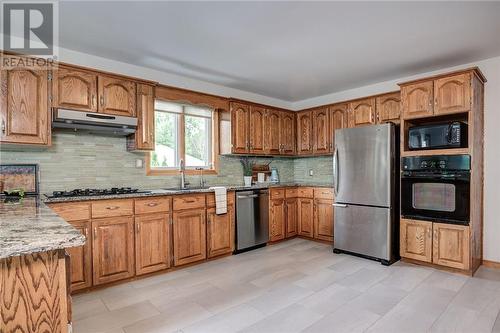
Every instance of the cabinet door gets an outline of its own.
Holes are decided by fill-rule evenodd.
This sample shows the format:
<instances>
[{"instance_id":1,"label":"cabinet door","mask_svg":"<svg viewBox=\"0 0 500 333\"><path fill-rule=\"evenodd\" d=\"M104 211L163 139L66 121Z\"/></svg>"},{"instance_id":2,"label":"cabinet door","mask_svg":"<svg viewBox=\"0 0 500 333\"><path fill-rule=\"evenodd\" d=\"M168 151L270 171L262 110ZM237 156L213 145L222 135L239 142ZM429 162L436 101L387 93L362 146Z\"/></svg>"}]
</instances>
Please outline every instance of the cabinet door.
<instances>
[{"instance_id":1,"label":"cabinet door","mask_svg":"<svg viewBox=\"0 0 500 333\"><path fill-rule=\"evenodd\" d=\"M333 241L333 226L334 222L333 217L333 200L315 199L314 210L314 238L327 241Z\"/></svg>"},{"instance_id":2,"label":"cabinet door","mask_svg":"<svg viewBox=\"0 0 500 333\"><path fill-rule=\"evenodd\" d=\"M399 92L395 93L381 96L376 98L377 122L379 124L389 122L399 123L400 119L401 102L400 93Z\"/></svg>"},{"instance_id":3,"label":"cabinet door","mask_svg":"<svg viewBox=\"0 0 500 333\"><path fill-rule=\"evenodd\" d=\"M349 110L349 127L355 127L375 124L375 119L376 105L375 98L370 98L368 99L360 100L350 103Z\"/></svg>"},{"instance_id":4,"label":"cabinet door","mask_svg":"<svg viewBox=\"0 0 500 333\"><path fill-rule=\"evenodd\" d=\"M194 209L176 212L173 213L173 231L174 265L178 266L202 260L206 258L206 235L205 208L201 209Z\"/></svg>"},{"instance_id":5,"label":"cabinet door","mask_svg":"<svg viewBox=\"0 0 500 333\"><path fill-rule=\"evenodd\" d=\"M289 198L285 200L285 238L289 238L297 235L297 223L298 205L297 198Z\"/></svg>"},{"instance_id":6,"label":"cabinet door","mask_svg":"<svg viewBox=\"0 0 500 333\"><path fill-rule=\"evenodd\" d=\"M297 151L298 155L306 155L312 153L312 111L305 111L303 112L299 112L297 116Z\"/></svg>"},{"instance_id":7,"label":"cabinet door","mask_svg":"<svg viewBox=\"0 0 500 333\"><path fill-rule=\"evenodd\" d=\"M470 248L469 226L467 226L433 223L433 230L434 235L433 244L433 263L436 264L464 270L469 270Z\"/></svg>"},{"instance_id":8,"label":"cabinet door","mask_svg":"<svg viewBox=\"0 0 500 333\"><path fill-rule=\"evenodd\" d=\"M295 133L295 127L296 129L295 120L295 113L283 112L281 114L281 127L280 144L282 148L282 154L287 155L294 155L296 151L296 143L297 139Z\"/></svg>"},{"instance_id":9,"label":"cabinet door","mask_svg":"<svg viewBox=\"0 0 500 333\"><path fill-rule=\"evenodd\" d=\"M265 149L265 134L266 110L261 107L252 106L250 109L249 124L249 137L250 153L259 154L263 154Z\"/></svg>"},{"instance_id":10,"label":"cabinet door","mask_svg":"<svg viewBox=\"0 0 500 333\"><path fill-rule=\"evenodd\" d=\"M92 112L97 112L97 74L91 72L63 67L60 67L54 71L53 88L53 107L66 108Z\"/></svg>"},{"instance_id":11,"label":"cabinet door","mask_svg":"<svg viewBox=\"0 0 500 333\"><path fill-rule=\"evenodd\" d=\"M400 253L401 257L418 260L426 262L432 262L432 222L401 219L400 226Z\"/></svg>"},{"instance_id":12,"label":"cabinet door","mask_svg":"<svg viewBox=\"0 0 500 333\"><path fill-rule=\"evenodd\" d=\"M401 87L401 94L403 118L408 119L429 116L433 116L433 96L434 94L433 81L426 81Z\"/></svg>"},{"instance_id":13,"label":"cabinet door","mask_svg":"<svg viewBox=\"0 0 500 333\"><path fill-rule=\"evenodd\" d=\"M48 71L44 70L18 69L0 71L0 113L1 121L0 142L5 143L45 145L50 145L50 125L48 99Z\"/></svg>"},{"instance_id":14,"label":"cabinet door","mask_svg":"<svg viewBox=\"0 0 500 333\"><path fill-rule=\"evenodd\" d=\"M267 123L266 129L267 133L266 151L270 154L278 155L282 153L281 136L281 112L276 110L268 110Z\"/></svg>"},{"instance_id":15,"label":"cabinet door","mask_svg":"<svg viewBox=\"0 0 500 333\"><path fill-rule=\"evenodd\" d=\"M234 248L235 225L234 222L234 205L228 205L227 214L216 215L216 208L211 208L207 210L207 223L208 257L210 258L225 254L229 254L233 252Z\"/></svg>"},{"instance_id":16,"label":"cabinet door","mask_svg":"<svg viewBox=\"0 0 500 333\"><path fill-rule=\"evenodd\" d=\"M276 241L284 239L285 235L285 206L284 199L275 199L270 202L271 206L270 219L270 229L269 227L270 235L270 241Z\"/></svg>"},{"instance_id":17,"label":"cabinet door","mask_svg":"<svg viewBox=\"0 0 500 333\"><path fill-rule=\"evenodd\" d=\"M74 221L70 222L73 227L82 233L86 237L86 241L85 245L66 249L66 250L70 257L70 269L71 291L74 291L87 288L92 285L92 250L91 246L92 240L90 236L91 223L89 219L84 221Z\"/></svg>"},{"instance_id":18,"label":"cabinet door","mask_svg":"<svg viewBox=\"0 0 500 333\"><path fill-rule=\"evenodd\" d=\"M138 126L136 132L127 139L132 141L131 143L127 142L128 150L153 151L155 148L155 138L154 134L155 130L154 105L154 87L149 85L139 84L137 87L137 110Z\"/></svg>"},{"instance_id":19,"label":"cabinet door","mask_svg":"<svg viewBox=\"0 0 500 333\"><path fill-rule=\"evenodd\" d=\"M132 81L101 75L98 79L99 105L98 110L102 113L125 116L135 116L136 112L136 83Z\"/></svg>"},{"instance_id":20,"label":"cabinet door","mask_svg":"<svg viewBox=\"0 0 500 333\"><path fill-rule=\"evenodd\" d=\"M471 108L471 74L469 73L438 79L434 81L434 92L435 98L434 113L435 115L462 112L468 112Z\"/></svg>"},{"instance_id":21,"label":"cabinet door","mask_svg":"<svg viewBox=\"0 0 500 333\"><path fill-rule=\"evenodd\" d=\"M298 198L298 234L302 236L313 238L313 199L303 198Z\"/></svg>"},{"instance_id":22,"label":"cabinet door","mask_svg":"<svg viewBox=\"0 0 500 333\"><path fill-rule=\"evenodd\" d=\"M313 111L313 154L322 154L330 152L330 137L331 133L329 130L329 115L328 108L321 108Z\"/></svg>"},{"instance_id":23,"label":"cabinet door","mask_svg":"<svg viewBox=\"0 0 500 333\"><path fill-rule=\"evenodd\" d=\"M169 224L171 215L166 213L157 213L155 214L139 215L135 216L135 225L136 235L135 239L136 263L136 274L140 275L166 269L170 267L170 237Z\"/></svg>"},{"instance_id":24,"label":"cabinet door","mask_svg":"<svg viewBox=\"0 0 500 333\"><path fill-rule=\"evenodd\" d=\"M231 102L231 119L232 141L232 153L249 153L249 119L250 107L246 104Z\"/></svg>"},{"instance_id":25,"label":"cabinet door","mask_svg":"<svg viewBox=\"0 0 500 333\"><path fill-rule=\"evenodd\" d=\"M93 265L94 285L102 284L127 278L134 275L134 224L133 217L111 217L109 218L94 219L92 222L93 232Z\"/></svg>"},{"instance_id":26,"label":"cabinet door","mask_svg":"<svg viewBox=\"0 0 500 333\"><path fill-rule=\"evenodd\" d=\"M338 104L330 107L330 113L329 117L330 123L330 127L329 134L331 138L330 144L329 151L333 153L335 149L335 144L334 140L335 136L335 131L339 129L348 128L348 120L347 116L348 104Z\"/></svg>"}]
</instances>

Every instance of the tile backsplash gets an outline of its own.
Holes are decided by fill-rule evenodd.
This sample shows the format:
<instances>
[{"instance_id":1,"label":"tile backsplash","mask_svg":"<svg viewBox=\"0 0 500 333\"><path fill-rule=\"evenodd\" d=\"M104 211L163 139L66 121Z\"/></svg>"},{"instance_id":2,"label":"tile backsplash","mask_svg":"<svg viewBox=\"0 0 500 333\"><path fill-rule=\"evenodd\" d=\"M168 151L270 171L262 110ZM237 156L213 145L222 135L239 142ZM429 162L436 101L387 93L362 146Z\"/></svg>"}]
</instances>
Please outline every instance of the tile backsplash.
<instances>
[{"instance_id":1,"label":"tile backsplash","mask_svg":"<svg viewBox=\"0 0 500 333\"><path fill-rule=\"evenodd\" d=\"M13 163L35 163L40 165L40 193L46 193L62 189L69 190L75 188L100 188L129 186L144 189L155 189L178 186L180 181L178 176L146 176L144 168L135 168L136 159L144 159L146 153L133 153L126 151L125 138L98 135L82 132L76 132L64 130L56 130L53 134L51 148L36 150L5 150L4 146L0 152L0 163L4 164ZM315 158L256 158L257 163L268 162L272 161L271 166L277 167L281 182L322 182L331 183L331 157L317 157ZM235 185L243 183L241 166L238 157L228 156L220 156L219 175L206 175L205 179L209 185ZM199 176L186 176L187 181L197 185L199 181ZM314 169L314 177L309 176L308 169Z\"/></svg>"}]
</instances>

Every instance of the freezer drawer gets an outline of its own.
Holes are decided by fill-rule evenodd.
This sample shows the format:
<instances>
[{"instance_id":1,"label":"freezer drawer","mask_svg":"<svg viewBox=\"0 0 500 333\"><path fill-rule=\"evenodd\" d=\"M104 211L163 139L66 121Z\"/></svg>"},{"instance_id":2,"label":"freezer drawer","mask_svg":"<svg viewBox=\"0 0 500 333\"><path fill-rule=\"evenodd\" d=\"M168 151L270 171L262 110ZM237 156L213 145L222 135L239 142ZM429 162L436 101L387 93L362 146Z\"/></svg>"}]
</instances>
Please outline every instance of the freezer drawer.
<instances>
[{"instance_id":1,"label":"freezer drawer","mask_svg":"<svg viewBox=\"0 0 500 333\"><path fill-rule=\"evenodd\" d=\"M391 227L391 216L392 212L390 208L372 207L366 206L335 204L334 211L334 228L335 232L334 241L334 247L339 250L352 252L358 254L389 261L392 260L393 255L391 246L392 242Z\"/></svg>"}]
</instances>

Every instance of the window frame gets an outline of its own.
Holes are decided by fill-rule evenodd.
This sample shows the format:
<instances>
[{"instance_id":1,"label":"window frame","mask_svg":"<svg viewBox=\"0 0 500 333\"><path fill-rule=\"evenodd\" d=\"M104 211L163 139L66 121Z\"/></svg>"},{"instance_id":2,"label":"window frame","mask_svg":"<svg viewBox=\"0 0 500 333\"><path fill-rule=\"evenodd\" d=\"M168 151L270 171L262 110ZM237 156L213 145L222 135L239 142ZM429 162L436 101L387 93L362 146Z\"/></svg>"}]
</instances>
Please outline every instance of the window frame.
<instances>
[{"instance_id":1,"label":"window frame","mask_svg":"<svg viewBox=\"0 0 500 333\"><path fill-rule=\"evenodd\" d=\"M212 164L212 168L203 168L203 175L211 174L214 175L218 173L219 138L218 126L217 125L219 121L219 114L217 109L210 105L206 104L194 104L190 102L182 101L176 101L159 98L157 97L155 100L163 101L172 103L187 104L196 107L206 107L212 109L211 126L211 134L212 138L210 143L212 158L211 156ZM146 173L148 176L171 175L179 175L179 167L163 168L157 168L151 167L151 152L147 152L145 160L146 168ZM185 159L185 113L183 112L179 114L178 125L179 130L177 140L179 143L178 147L179 153L179 159ZM195 169L198 167L185 167L185 174L192 175L196 175L201 173L201 171ZM154 144L156 145L156 140Z\"/></svg>"}]
</instances>

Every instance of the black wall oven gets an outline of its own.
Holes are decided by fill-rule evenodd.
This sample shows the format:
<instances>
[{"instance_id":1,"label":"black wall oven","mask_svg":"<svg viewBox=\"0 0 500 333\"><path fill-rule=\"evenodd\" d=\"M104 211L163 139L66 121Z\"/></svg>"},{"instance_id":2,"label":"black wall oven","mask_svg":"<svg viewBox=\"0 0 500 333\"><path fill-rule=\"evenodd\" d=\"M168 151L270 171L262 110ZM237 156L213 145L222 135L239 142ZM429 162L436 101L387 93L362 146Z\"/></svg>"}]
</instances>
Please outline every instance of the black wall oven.
<instances>
[{"instance_id":1,"label":"black wall oven","mask_svg":"<svg viewBox=\"0 0 500 333\"><path fill-rule=\"evenodd\" d=\"M439 155L437 156L415 157L405 157L402 162L401 195L401 215L406 218L413 218L448 223L468 225L470 218L470 155Z\"/></svg>"}]
</instances>

